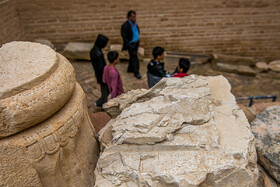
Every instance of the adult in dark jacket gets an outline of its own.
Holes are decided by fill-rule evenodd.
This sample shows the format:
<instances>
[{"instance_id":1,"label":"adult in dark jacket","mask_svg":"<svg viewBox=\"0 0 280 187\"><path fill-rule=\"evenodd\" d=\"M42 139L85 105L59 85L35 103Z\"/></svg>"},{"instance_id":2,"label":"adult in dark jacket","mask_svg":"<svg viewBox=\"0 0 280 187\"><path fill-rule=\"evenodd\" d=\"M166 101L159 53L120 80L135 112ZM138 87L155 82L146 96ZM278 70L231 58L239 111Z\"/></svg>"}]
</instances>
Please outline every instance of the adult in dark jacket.
<instances>
[{"instance_id":1,"label":"adult in dark jacket","mask_svg":"<svg viewBox=\"0 0 280 187\"><path fill-rule=\"evenodd\" d=\"M128 50L130 58L129 59L129 65L127 71L128 72L133 72L135 76L137 79L141 79L141 76L139 72L139 63L138 56L137 56L139 44L140 34L140 30L136 22L136 12L131 10L131 11L128 12L127 16L128 20L122 25L121 29L121 33L123 40L123 46L122 50Z\"/></svg>"},{"instance_id":2,"label":"adult in dark jacket","mask_svg":"<svg viewBox=\"0 0 280 187\"><path fill-rule=\"evenodd\" d=\"M105 36L101 34L99 34L96 39L94 47L91 49L90 54L91 61L94 69L96 78L98 83L100 84L101 90L101 96L94 104L95 106L102 107L103 104L107 102L107 98L109 94L109 90L108 89L107 84L103 83L102 80L103 74L103 70L106 65L105 59L102 50L107 44L109 39Z\"/></svg>"},{"instance_id":3,"label":"adult in dark jacket","mask_svg":"<svg viewBox=\"0 0 280 187\"><path fill-rule=\"evenodd\" d=\"M148 85L150 89L152 87L162 79L162 77L170 77L170 75L164 68L164 64L165 63L161 62L164 58L165 54L164 53L164 48L160 47L155 47L153 50L153 55L154 59L151 60L147 66L148 72L147 71Z\"/></svg>"}]
</instances>

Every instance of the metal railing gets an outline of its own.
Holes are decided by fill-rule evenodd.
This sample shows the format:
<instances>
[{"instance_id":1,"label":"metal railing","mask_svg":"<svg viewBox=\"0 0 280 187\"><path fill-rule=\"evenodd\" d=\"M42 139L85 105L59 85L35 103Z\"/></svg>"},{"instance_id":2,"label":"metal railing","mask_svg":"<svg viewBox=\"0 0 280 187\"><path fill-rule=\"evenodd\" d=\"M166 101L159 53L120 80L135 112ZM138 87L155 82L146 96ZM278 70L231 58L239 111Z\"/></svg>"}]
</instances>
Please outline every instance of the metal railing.
<instances>
[{"instance_id":1,"label":"metal railing","mask_svg":"<svg viewBox=\"0 0 280 187\"><path fill-rule=\"evenodd\" d=\"M238 97L236 98L237 102L239 100L250 100L249 105L249 107L253 105L254 99L272 99L272 102L275 102L277 98L277 96L273 95L270 95L266 96L254 96L242 97Z\"/></svg>"}]
</instances>

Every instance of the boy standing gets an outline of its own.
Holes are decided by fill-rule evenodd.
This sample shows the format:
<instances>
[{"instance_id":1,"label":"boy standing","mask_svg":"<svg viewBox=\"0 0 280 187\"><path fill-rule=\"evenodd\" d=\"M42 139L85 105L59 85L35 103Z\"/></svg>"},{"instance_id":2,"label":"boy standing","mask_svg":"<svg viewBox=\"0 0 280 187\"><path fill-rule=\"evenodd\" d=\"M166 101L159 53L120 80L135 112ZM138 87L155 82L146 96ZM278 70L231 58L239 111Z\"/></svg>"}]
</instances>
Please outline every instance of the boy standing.
<instances>
[{"instance_id":1,"label":"boy standing","mask_svg":"<svg viewBox=\"0 0 280 187\"><path fill-rule=\"evenodd\" d=\"M177 77L182 78L186 76L188 76L188 74L187 73L190 67L190 62L189 60L185 58L181 58L179 61L179 62L178 66L176 70L177 70L177 73L173 74L172 77Z\"/></svg>"},{"instance_id":2,"label":"boy standing","mask_svg":"<svg viewBox=\"0 0 280 187\"><path fill-rule=\"evenodd\" d=\"M110 51L107 55L109 61L109 65L107 65L104 67L103 78L103 82L106 83L109 89L109 91L111 94L111 98L114 98L124 93L123 86L119 71L117 70L115 66L119 61L119 56L118 52L114 51Z\"/></svg>"}]
</instances>

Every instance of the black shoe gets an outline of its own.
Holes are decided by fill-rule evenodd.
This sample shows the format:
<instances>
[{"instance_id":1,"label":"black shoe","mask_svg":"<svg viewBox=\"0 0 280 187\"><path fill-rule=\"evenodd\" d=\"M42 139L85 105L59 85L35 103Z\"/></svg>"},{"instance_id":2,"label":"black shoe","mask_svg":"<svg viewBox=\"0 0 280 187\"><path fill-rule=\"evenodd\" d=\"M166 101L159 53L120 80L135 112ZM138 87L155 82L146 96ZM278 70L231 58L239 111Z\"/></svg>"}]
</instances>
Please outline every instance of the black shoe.
<instances>
[{"instance_id":1,"label":"black shoe","mask_svg":"<svg viewBox=\"0 0 280 187\"><path fill-rule=\"evenodd\" d=\"M100 108L98 109L102 109L102 105L98 104L97 104L95 101L94 106Z\"/></svg>"},{"instance_id":2,"label":"black shoe","mask_svg":"<svg viewBox=\"0 0 280 187\"><path fill-rule=\"evenodd\" d=\"M141 79L143 77L139 74L137 74L134 76L138 79Z\"/></svg>"}]
</instances>

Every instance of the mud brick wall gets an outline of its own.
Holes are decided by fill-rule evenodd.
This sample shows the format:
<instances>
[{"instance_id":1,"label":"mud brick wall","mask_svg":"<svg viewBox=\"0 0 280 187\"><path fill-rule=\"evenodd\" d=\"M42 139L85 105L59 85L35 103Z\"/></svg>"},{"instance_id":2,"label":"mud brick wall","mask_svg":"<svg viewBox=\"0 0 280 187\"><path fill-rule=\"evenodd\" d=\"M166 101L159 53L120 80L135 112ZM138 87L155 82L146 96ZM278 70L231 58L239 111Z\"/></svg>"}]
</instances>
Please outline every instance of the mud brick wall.
<instances>
[{"instance_id":1,"label":"mud brick wall","mask_svg":"<svg viewBox=\"0 0 280 187\"><path fill-rule=\"evenodd\" d=\"M5 43L16 40L20 40L22 39L24 34L22 24L20 21L19 13L17 12L17 8L15 0L0 0L0 46Z\"/></svg>"},{"instance_id":2,"label":"mud brick wall","mask_svg":"<svg viewBox=\"0 0 280 187\"><path fill-rule=\"evenodd\" d=\"M101 1L93 0L24 0L16 0L20 18L23 24L26 35L25 40L33 40L39 38L50 39L60 50L68 41L94 41L98 33L102 33L106 35L110 38L110 44L122 43L120 32L121 25L126 19L127 10L134 9L137 13L137 20L141 30L141 46L146 48L146 54L150 54L153 47L157 45L165 47L169 51L195 53L203 54L218 53L246 56L251 56L268 59L280 59L280 0L213 0L209 1L201 0L132 0L105 0Z\"/></svg>"}]
</instances>

